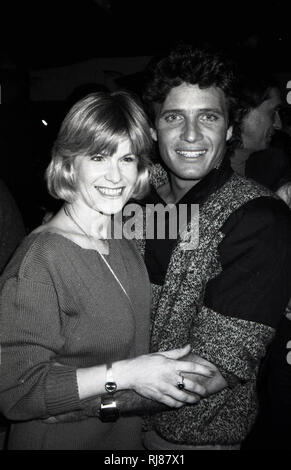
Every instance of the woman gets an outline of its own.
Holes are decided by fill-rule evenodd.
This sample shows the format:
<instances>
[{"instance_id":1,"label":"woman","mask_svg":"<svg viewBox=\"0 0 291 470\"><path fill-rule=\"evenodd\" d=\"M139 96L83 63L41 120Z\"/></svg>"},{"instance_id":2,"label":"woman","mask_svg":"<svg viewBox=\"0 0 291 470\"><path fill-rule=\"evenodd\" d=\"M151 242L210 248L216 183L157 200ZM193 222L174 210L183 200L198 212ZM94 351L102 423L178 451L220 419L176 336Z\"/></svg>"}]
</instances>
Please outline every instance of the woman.
<instances>
[{"instance_id":1,"label":"woman","mask_svg":"<svg viewBox=\"0 0 291 470\"><path fill-rule=\"evenodd\" d=\"M145 355L148 350L150 287L145 266L132 241L109 239L111 215L117 214L131 197L140 197L148 187L148 156L151 145L151 139L146 117L137 103L126 92L106 93L101 92L87 96L74 105L64 120L53 149L52 159L46 174L50 194L64 201L64 205L53 218L30 234L18 250L2 276L1 287L1 320L0 324L2 351L0 390L0 410L14 423L11 427L8 448L14 449L140 449L140 418L118 418L113 394L117 390L131 389L144 396L176 408L186 403L196 403L196 396L187 393L183 387L191 391L197 391L187 377L179 389L180 371L208 374L208 368L189 362L176 360L189 353L189 347L164 353ZM56 419L59 415L82 410L90 400L104 393L102 410L96 412L102 420L95 417L74 421Z\"/></svg>"}]
</instances>

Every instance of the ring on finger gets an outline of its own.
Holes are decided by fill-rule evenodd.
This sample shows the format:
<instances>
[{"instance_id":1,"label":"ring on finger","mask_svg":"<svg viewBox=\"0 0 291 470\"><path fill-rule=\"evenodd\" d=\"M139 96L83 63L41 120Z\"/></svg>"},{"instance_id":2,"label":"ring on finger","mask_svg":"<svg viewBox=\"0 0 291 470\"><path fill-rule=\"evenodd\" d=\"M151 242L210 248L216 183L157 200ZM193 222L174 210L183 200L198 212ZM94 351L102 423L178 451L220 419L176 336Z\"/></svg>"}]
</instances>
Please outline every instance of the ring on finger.
<instances>
[{"instance_id":1,"label":"ring on finger","mask_svg":"<svg viewBox=\"0 0 291 470\"><path fill-rule=\"evenodd\" d=\"M181 373L180 375L180 379L177 383L177 385L176 385L179 390L183 390L185 389L184 378L184 377Z\"/></svg>"}]
</instances>

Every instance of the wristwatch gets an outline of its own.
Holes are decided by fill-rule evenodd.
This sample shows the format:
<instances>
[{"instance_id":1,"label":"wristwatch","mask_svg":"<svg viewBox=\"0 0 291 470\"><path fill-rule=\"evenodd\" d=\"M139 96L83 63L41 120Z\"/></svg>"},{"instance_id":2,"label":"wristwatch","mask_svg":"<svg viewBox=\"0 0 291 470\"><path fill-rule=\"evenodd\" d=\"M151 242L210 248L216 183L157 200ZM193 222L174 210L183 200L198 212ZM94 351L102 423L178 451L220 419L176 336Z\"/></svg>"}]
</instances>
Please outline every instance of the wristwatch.
<instances>
[{"instance_id":1,"label":"wristwatch","mask_svg":"<svg viewBox=\"0 0 291 470\"><path fill-rule=\"evenodd\" d=\"M101 398L100 410L99 417L102 422L115 422L119 416L119 412L116 401L113 396L117 389L117 385L113 377L112 369L112 365L110 362L106 367L106 376L105 389L108 394L107 396L102 395Z\"/></svg>"},{"instance_id":2,"label":"wristwatch","mask_svg":"<svg viewBox=\"0 0 291 470\"><path fill-rule=\"evenodd\" d=\"M117 407L117 404L115 400L112 396L102 396L101 399L101 403L100 408L99 417L102 422L115 422L119 417L119 411Z\"/></svg>"}]
</instances>

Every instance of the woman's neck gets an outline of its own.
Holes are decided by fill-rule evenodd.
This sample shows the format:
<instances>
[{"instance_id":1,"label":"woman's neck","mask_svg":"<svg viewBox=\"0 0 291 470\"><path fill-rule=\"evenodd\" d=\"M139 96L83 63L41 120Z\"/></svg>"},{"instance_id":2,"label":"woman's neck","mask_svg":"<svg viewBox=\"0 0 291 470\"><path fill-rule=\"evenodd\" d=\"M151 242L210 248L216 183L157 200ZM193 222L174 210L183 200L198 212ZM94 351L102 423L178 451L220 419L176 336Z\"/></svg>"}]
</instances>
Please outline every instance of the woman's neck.
<instances>
[{"instance_id":1,"label":"woman's neck","mask_svg":"<svg viewBox=\"0 0 291 470\"><path fill-rule=\"evenodd\" d=\"M83 206L77 202L74 202L69 204L67 203L62 207L65 213L72 221L75 225L75 229L77 227L89 237L97 239L108 239L108 230L110 229L111 215L104 214L87 206Z\"/></svg>"}]
</instances>

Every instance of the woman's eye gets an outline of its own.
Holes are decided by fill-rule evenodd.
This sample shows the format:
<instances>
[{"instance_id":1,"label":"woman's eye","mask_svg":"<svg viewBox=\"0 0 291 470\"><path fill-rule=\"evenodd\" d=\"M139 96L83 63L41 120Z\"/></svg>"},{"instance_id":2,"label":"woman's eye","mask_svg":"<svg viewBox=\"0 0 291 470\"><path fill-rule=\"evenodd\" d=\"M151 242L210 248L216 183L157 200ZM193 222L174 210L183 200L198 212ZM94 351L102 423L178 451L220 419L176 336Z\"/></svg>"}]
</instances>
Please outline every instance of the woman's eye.
<instances>
[{"instance_id":1,"label":"woman's eye","mask_svg":"<svg viewBox=\"0 0 291 470\"><path fill-rule=\"evenodd\" d=\"M90 158L92 159L90 160L94 161L99 162L104 160L105 158L105 156L101 155L96 155Z\"/></svg>"},{"instance_id":2,"label":"woman's eye","mask_svg":"<svg viewBox=\"0 0 291 470\"><path fill-rule=\"evenodd\" d=\"M134 156L127 156L123 158L123 162L124 161L127 163L135 162L136 161L136 157Z\"/></svg>"}]
</instances>

